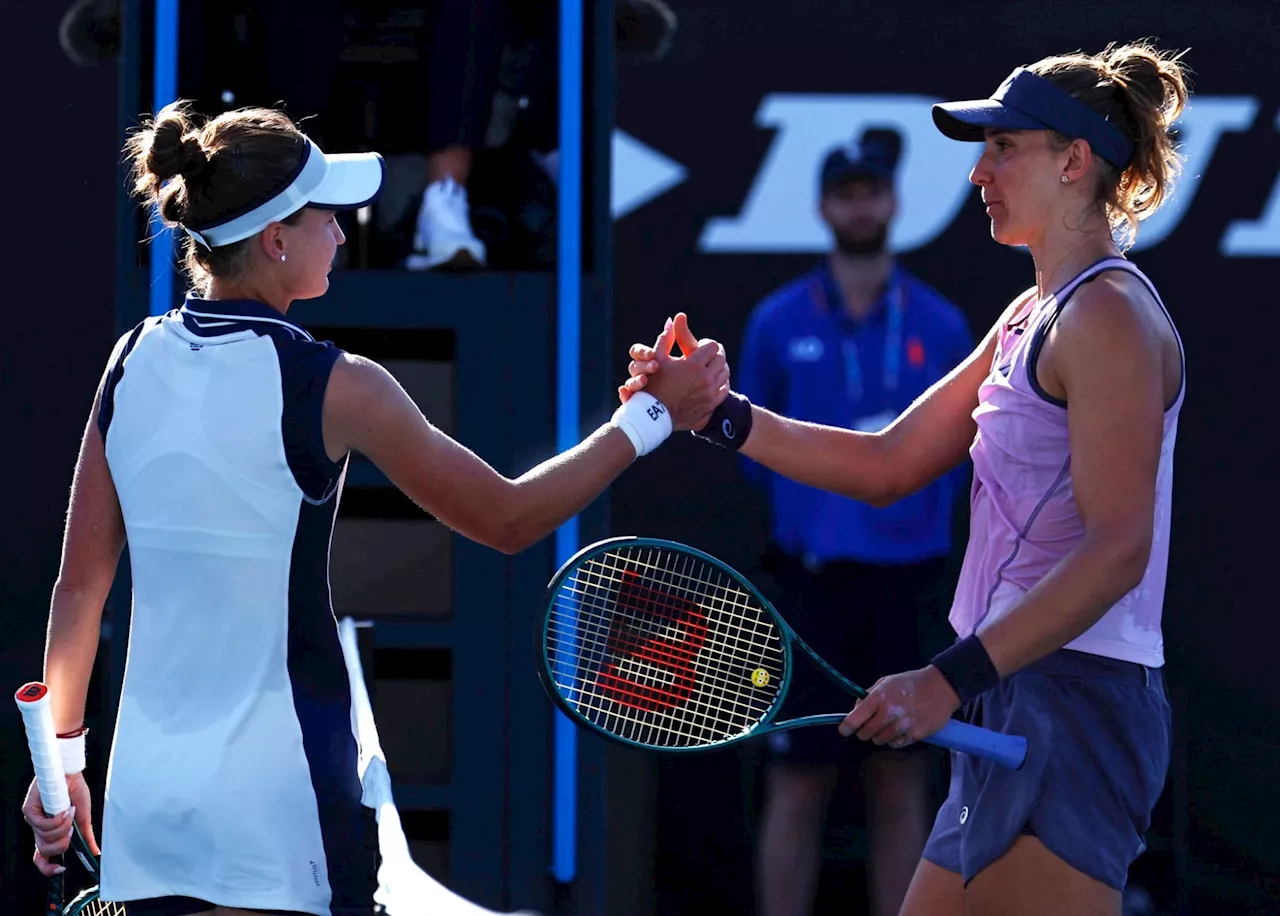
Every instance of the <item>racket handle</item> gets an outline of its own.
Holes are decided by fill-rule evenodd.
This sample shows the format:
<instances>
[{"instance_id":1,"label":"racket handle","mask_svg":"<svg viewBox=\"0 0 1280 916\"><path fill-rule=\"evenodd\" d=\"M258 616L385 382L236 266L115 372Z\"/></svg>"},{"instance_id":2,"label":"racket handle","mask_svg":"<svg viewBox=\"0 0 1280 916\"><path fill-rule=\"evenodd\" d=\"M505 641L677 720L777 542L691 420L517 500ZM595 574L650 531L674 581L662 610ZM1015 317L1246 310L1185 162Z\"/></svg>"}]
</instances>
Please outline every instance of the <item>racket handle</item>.
<instances>
[{"instance_id":1,"label":"racket handle","mask_svg":"<svg viewBox=\"0 0 1280 916\"><path fill-rule=\"evenodd\" d=\"M40 682L30 682L22 686L15 694L15 700L23 720L42 806L48 816L59 814L71 806L53 721L47 687ZM64 900L64 879L61 873L46 880L46 909L49 914L61 913ZM61 864L62 856L57 856L50 860L55 864Z\"/></svg>"},{"instance_id":2,"label":"racket handle","mask_svg":"<svg viewBox=\"0 0 1280 916\"><path fill-rule=\"evenodd\" d=\"M14 697L23 720L36 779L45 813L49 816L60 814L71 806L53 721L47 687L38 681L21 686Z\"/></svg>"},{"instance_id":3,"label":"racket handle","mask_svg":"<svg viewBox=\"0 0 1280 916\"><path fill-rule=\"evenodd\" d=\"M987 759L1013 770L1020 769L1026 757L1027 743L1025 737L1005 734L951 719L941 730L923 740L928 743Z\"/></svg>"},{"instance_id":4,"label":"racket handle","mask_svg":"<svg viewBox=\"0 0 1280 916\"><path fill-rule=\"evenodd\" d=\"M64 875L60 873L46 880L46 910L49 916L57 916L61 914L65 897L64 888ZM61 860L61 855L56 860Z\"/></svg>"}]
</instances>

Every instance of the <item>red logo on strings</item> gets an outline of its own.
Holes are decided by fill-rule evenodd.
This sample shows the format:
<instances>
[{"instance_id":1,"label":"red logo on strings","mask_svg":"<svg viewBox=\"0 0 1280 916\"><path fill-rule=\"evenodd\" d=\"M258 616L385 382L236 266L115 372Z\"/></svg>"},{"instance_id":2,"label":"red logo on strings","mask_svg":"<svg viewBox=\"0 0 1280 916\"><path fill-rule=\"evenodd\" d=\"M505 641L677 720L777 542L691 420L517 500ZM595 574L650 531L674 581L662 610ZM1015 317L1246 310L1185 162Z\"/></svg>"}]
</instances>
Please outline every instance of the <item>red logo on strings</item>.
<instances>
[{"instance_id":1,"label":"red logo on strings","mask_svg":"<svg viewBox=\"0 0 1280 916\"><path fill-rule=\"evenodd\" d=\"M649 587L635 572L625 572L620 583L617 602L619 613L612 623L606 642L608 661L597 676L597 686L603 695L631 708L646 711L664 711L678 707L689 700L696 685L694 663L705 641L707 628L706 615L699 606L686 598Z\"/></svg>"}]
</instances>

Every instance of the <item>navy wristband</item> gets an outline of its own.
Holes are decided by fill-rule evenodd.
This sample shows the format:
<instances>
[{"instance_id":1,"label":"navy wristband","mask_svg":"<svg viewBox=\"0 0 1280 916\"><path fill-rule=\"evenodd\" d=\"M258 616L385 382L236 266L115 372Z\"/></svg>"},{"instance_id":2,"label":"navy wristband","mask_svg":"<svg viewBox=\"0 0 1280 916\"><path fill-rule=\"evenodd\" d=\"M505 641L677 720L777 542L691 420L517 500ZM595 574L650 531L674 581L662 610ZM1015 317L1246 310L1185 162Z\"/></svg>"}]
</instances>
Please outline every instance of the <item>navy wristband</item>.
<instances>
[{"instance_id":1,"label":"navy wristband","mask_svg":"<svg viewBox=\"0 0 1280 916\"><path fill-rule=\"evenodd\" d=\"M707 424L700 430L692 430L693 435L732 451L737 451L743 446L751 430L753 420L752 403L745 397L730 390L727 396L713 412Z\"/></svg>"},{"instance_id":2,"label":"navy wristband","mask_svg":"<svg viewBox=\"0 0 1280 916\"><path fill-rule=\"evenodd\" d=\"M963 705L999 683L1000 676L979 638L974 634L956 642L933 658L931 663L944 677L956 693Z\"/></svg>"}]
</instances>

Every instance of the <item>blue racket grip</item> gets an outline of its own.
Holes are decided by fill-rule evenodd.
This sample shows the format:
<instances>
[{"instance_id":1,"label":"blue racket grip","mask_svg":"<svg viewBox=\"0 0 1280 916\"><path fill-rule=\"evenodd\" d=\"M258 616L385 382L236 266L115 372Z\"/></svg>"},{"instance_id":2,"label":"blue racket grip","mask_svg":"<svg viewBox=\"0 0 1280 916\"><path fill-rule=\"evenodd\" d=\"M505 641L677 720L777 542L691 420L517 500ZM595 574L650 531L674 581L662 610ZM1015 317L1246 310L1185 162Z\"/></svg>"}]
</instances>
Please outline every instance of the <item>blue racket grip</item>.
<instances>
[{"instance_id":1,"label":"blue racket grip","mask_svg":"<svg viewBox=\"0 0 1280 916\"><path fill-rule=\"evenodd\" d=\"M939 731L924 740L928 743L987 759L1013 770L1020 769L1026 757L1027 742L1024 737L1004 734L952 719Z\"/></svg>"}]
</instances>

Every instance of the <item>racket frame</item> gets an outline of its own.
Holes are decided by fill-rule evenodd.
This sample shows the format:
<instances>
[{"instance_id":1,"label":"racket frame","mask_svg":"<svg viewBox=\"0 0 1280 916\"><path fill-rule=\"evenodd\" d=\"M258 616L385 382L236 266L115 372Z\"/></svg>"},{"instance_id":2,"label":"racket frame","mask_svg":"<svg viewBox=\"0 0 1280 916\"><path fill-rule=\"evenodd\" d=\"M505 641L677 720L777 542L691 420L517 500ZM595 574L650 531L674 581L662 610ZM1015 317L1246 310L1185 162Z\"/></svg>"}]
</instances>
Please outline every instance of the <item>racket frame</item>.
<instances>
[{"instance_id":1,"label":"racket frame","mask_svg":"<svg viewBox=\"0 0 1280 916\"><path fill-rule=\"evenodd\" d=\"M556 707L573 721L621 745L667 754L705 753L759 737L769 732L821 725L838 725L848 714L817 714L775 723L792 683L795 646L799 647L832 682L857 699L867 696L866 690L840 673L806 644L774 606L748 578L726 563L696 548L666 539L631 536L619 536L595 542L582 548L562 564L550 581L544 593L542 620L536 630L537 672L544 689ZM547 647L547 633L563 583L591 557L627 548L646 547L671 551L698 559L728 575L757 601L779 629L783 664L782 683L768 708L755 724L739 735L687 747L653 745L631 740L596 725L584 716L564 697L556 683ZM927 743L971 753L982 753L975 748L984 744L988 752L980 755L1011 769L1020 769L1025 758L1026 743L1024 738L996 733L952 718L940 731L922 740ZM1003 746L993 752L991 742L1000 742ZM990 736L991 741L973 740L981 737Z\"/></svg>"},{"instance_id":2,"label":"racket frame","mask_svg":"<svg viewBox=\"0 0 1280 916\"><path fill-rule=\"evenodd\" d=\"M93 885L84 889L65 905L61 912L63 916L80 916L92 904L99 900L100 890L100 859L93 854L77 823L73 828L71 851L75 854L93 881ZM124 908L117 904L117 906L122 913Z\"/></svg>"},{"instance_id":3,"label":"racket frame","mask_svg":"<svg viewBox=\"0 0 1280 916\"><path fill-rule=\"evenodd\" d=\"M757 599L779 624L783 620L754 585L726 564L695 548L664 539L630 536L619 536L595 542L581 549L564 562L553 577L544 593L542 618L536 632L537 672L545 691L556 706L574 722L624 746L671 754L704 753L735 744L756 736L769 725L779 711L791 683L793 655L789 637L793 635L783 623L781 645L783 668L783 680L774 698L759 721L745 732L731 737L687 747L661 746L634 741L599 727L584 716L564 697L556 683L550 659L546 651L547 634L557 597L566 579L593 556L607 553L623 548L642 548L649 547L688 554L728 573Z\"/></svg>"}]
</instances>

